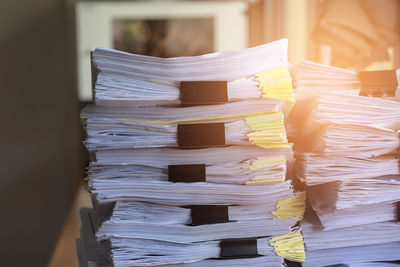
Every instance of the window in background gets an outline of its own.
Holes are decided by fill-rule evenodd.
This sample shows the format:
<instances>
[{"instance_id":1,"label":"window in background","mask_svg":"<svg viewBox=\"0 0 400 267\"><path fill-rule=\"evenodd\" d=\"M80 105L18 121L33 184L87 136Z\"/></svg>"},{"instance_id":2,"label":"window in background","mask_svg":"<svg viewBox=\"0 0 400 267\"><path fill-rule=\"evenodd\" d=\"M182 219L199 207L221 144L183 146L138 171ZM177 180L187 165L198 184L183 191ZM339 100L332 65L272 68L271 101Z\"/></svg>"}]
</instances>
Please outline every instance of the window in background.
<instances>
[{"instance_id":1,"label":"window in background","mask_svg":"<svg viewBox=\"0 0 400 267\"><path fill-rule=\"evenodd\" d=\"M114 48L120 50L132 53L161 57L193 56L214 52L214 26L213 18L196 18L192 19L188 18L165 19L135 20L117 19L113 21L113 36Z\"/></svg>"}]
</instances>

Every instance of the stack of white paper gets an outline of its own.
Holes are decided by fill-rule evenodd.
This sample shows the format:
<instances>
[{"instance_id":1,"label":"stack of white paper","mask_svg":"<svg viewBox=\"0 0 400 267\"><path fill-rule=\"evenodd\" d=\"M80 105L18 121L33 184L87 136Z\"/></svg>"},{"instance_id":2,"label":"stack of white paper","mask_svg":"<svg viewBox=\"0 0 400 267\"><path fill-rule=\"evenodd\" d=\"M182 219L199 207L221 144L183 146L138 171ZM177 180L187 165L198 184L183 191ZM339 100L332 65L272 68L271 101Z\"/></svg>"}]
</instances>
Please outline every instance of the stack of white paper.
<instances>
[{"instance_id":1,"label":"stack of white paper","mask_svg":"<svg viewBox=\"0 0 400 267\"><path fill-rule=\"evenodd\" d=\"M400 242L400 224L395 222L384 222L380 223L374 223L358 226L323 231L320 227L309 224L302 224L302 230L308 251L331 249L345 247L361 246L367 244L371 245L396 242Z\"/></svg>"},{"instance_id":2,"label":"stack of white paper","mask_svg":"<svg viewBox=\"0 0 400 267\"><path fill-rule=\"evenodd\" d=\"M157 267L202 267L206 266L221 267L241 266L268 267L282 267L282 260L278 257L274 258L263 256L258 256L260 257L252 258L226 259L225 260L213 259L199 260L201 261L182 263L174 264L160 265L154 266ZM114 265L108 264L99 264L95 262L88 261L88 267L114 267ZM386 267L392 267L391 265ZM124 266L129 266L128 264Z\"/></svg>"},{"instance_id":3,"label":"stack of white paper","mask_svg":"<svg viewBox=\"0 0 400 267\"><path fill-rule=\"evenodd\" d=\"M400 198L396 193L398 192L400 184L400 177L392 175L378 177L365 179L358 179L350 181L338 181L326 183L311 187L308 193L308 198L312 203L315 208L319 211L328 210L339 210L349 208L361 208L362 206L388 203L395 202L400 199ZM364 185L368 183L368 187Z\"/></svg>"},{"instance_id":4,"label":"stack of white paper","mask_svg":"<svg viewBox=\"0 0 400 267\"><path fill-rule=\"evenodd\" d=\"M303 138L300 142L296 144L296 150L307 152L316 152L331 156L336 156L338 157L345 154L349 154L350 150L352 156L376 157L387 154L394 154L400 145L400 141L398 133L394 130L376 126L372 127L367 125L352 124L346 123L332 123L329 122L321 124L310 135Z\"/></svg>"},{"instance_id":5,"label":"stack of white paper","mask_svg":"<svg viewBox=\"0 0 400 267\"><path fill-rule=\"evenodd\" d=\"M359 77L355 72L348 70L325 65L303 59L294 69L294 79L296 86L296 91L301 97L310 96L317 94L323 94L333 92L350 95L359 95L361 89L361 85ZM394 97L385 97L391 99L400 99L400 68L396 72L398 86Z\"/></svg>"},{"instance_id":6,"label":"stack of white paper","mask_svg":"<svg viewBox=\"0 0 400 267\"><path fill-rule=\"evenodd\" d=\"M221 241L208 241L192 243L177 243L166 241L162 241L146 239L128 238L121 238L112 236L111 239L111 243L121 251L120 256L113 262L117 265L122 264L120 265L138 266L142 266L187 263L200 261L212 258L219 258L221 251ZM272 266L281 266L281 260L279 256L277 256L274 250L274 245L275 239L270 237L263 238L257 238L256 242L257 242L258 253L263 259L264 264L276 263ZM292 232L292 236L300 236L300 232ZM153 255L159 255L156 257ZM254 261L248 263L250 264Z\"/></svg>"},{"instance_id":7,"label":"stack of white paper","mask_svg":"<svg viewBox=\"0 0 400 267\"><path fill-rule=\"evenodd\" d=\"M370 178L387 175L399 175L400 171L398 167L398 160L395 155L384 156L377 158L373 157L367 158L347 156L322 156L318 153L296 153L296 165L295 167L296 177L308 185L314 185L334 181L349 181Z\"/></svg>"},{"instance_id":8,"label":"stack of white paper","mask_svg":"<svg viewBox=\"0 0 400 267\"><path fill-rule=\"evenodd\" d=\"M126 53L110 49L99 48L94 51L92 55L94 64L98 72L94 88L95 102L99 105L119 105L132 106L155 105L177 105L181 103L179 85L181 81L227 81L228 101L235 101L249 99L266 98L284 100L294 100L291 88L291 78L287 68L287 38L264 45L242 50L215 53L192 57L160 58Z\"/></svg>"},{"instance_id":9,"label":"stack of white paper","mask_svg":"<svg viewBox=\"0 0 400 267\"><path fill-rule=\"evenodd\" d=\"M202 107L174 108L170 107L117 109L92 106L85 108L82 115L85 119L86 129L88 137L85 143L90 150L118 148L170 147L178 147L177 129L179 124L214 122L224 122L225 134L225 144L230 145L247 145L254 144L265 148L288 147L284 123L284 117L281 111L275 111L277 105L266 101L256 101L232 103L221 105L214 105Z\"/></svg>"},{"instance_id":10,"label":"stack of white paper","mask_svg":"<svg viewBox=\"0 0 400 267\"><path fill-rule=\"evenodd\" d=\"M354 263L361 264L353 266L365 266L360 263L379 261L398 261L400 258L394 251L398 245L400 237L400 225L393 217L393 206L389 212L391 216L391 221L383 220L379 221L379 216L376 216L373 211L380 211L391 205L374 205L370 206L366 205L367 209L361 208L361 212L355 209L342 214L331 213L327 216L336 216L327 227L315 223L311 224L306 221L302 221L302 231L306 247L307 255L306 261L302 266L322 266L334 264L350 264L351 267ZM341 220L341 216L355 223L352 225L339 225L345 220ZM375 216L376 222L372 218ZM367 211L369 207L371 211Z\"/></svg>"},{"instance_id":11,"label":"stack of white paper","mask_svg":"<svg viewBox=\"0 0 400 267\"><path fill-rule=\"evenodd\" d=\"M314 97L297 101L295 106L290 114L289 122L292 128L292 132L296 134L295 138L308 136L314 132L321 124L330 123L351 124L364 125L381 128L391 129L396 131L400 129L400 116L397 115L400 113L400 103L398 102L385 99L361 96L355 96L349 95L345 96L337 93L328 93L324 94L316 94Z\"/></svg>"},{"instance_id":12,"label":"stack of white paper","mask_svg":"<svg viewBox=\"0 0 400 267\"><path fill-rule=\"evenodd\" d=\"M303 238L299 229L293 228L302 217L305 209L305 193L295 193L286 175L293 164L292 148L288 142L285 129L285 115L294 100L290 77L287 67L287 41L283 40L263 46L237 51L219 53L196 57L163 59L129 54L109 49L96 49L93 54L94 64L98 71L95 86L95 104L85 107L81 115L87 135L85 144L94 157L88 168L88 187L94 198L97 217L93 219L92 242L86 246L98 256L87 260L95 264L112 264L116 266L157 266L161 265L216 266L237 266L243 264L251 266L281 266L285 259L297 262L305 261ZM218 81L228 81L228 104L177 107L181 103L179 81ZM198 134L198 127L217 125L210 134ZM207 144L195 145L190 140L194 135L201 144L205 139ZM216 136L219 143L210 145L208 141ZM175 166L185 171L172 174ZM200 180L192 181L199 173L203 176ZM193 166L199 167L201 172L194 171ZM175 175L179 176L178 182L171 178ZM182 133L183 128L191 131ZM183 145L188 140L191 145Z\"/></svg>"},{"instance_id":13,"label":"stack of white paper","mask_svg":"<svg viewBox=\"0 0 400 267\"><path fill-rule=\"evenodd\" d=\"M292 111L289 121L292 131L289 139L295 140L294 151L295 159L294 174L306 190L311 209L319 220L314 225L302 224L307 256L304 266L314 266L400 260L400 257L392 252L397 248L400 236L399 231L397 203L400 199L400 173L398 156L400 120L400 103L393 100L359 95L361 85L357 75L352 72L305 61L296 66L296 97L298 101Z\"/></svg>"},{"instance_id":14,"label":"stack of white paper","mask_svg":"<svg viewBox=\"0 0 400 267\"><path fill-rule=\"evenodd\" d=\"M307 251L307 260L303 264L304 267L316 267L325 266L344 263L349 263L352 267L354 263L358 263L358 266L370 266L368 265L364 265L365 262L388 261L399 261L399 256L397 252L400 247L400 242L394 242L392 243L387 243L372 245L357 246L336 248L332 249L327 249L311 251ZM383 263L374 266L391 266Z\"/></svg>"},{"instance_id":15,"label":"stack of white paper","mask_svg":"<svg viewBox=\"0 0 400 267\"><path fill-rule=\"evenodd\" d=\"M257 146L228 146L230 147L212 148L207 148L192 150L185 150L173 148L125 149L100 150L95 152L96 162L91 162L88 171L92 180L112 177L119 178L133 178L139 181L168 181L168 165L172 165L178 162L182 164L206 164L207 168L206 173L206 181L213 183L252 184L267 184L285 181L287 170L293 166L292 151L290 148L279 148L266 150Z\"/></svg>"}]
</instances>

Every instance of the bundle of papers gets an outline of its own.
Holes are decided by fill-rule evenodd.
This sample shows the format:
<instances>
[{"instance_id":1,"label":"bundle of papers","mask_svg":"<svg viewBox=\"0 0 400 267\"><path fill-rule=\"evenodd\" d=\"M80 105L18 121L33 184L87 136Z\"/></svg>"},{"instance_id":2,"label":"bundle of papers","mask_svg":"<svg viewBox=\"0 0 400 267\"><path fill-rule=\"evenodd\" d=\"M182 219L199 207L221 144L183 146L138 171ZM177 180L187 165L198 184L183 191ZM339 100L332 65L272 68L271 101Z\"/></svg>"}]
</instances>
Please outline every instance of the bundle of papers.
<instances>
[{"instance_id":1,"label":"bundle of papers","mask_svg":"<svg viewBox=\"0 0 400 267\"><path fill-rule=\"evenodd\" d=\"M397 153L397 147L400 147L400 138L398 132L381 127L374 127L366 125L337 123L328 123L330 122L322 124L318 127L308 136L304 138L300 142L296 144L296 150L306 152L317 152L326 155L330 155L339 157L345 155L350 155L353 157L370 157Z\"/></svg>"},{"instance_id":2,"label":"bundle of papers","mask_svg":"<svg viewBox=\"0 0 400 267\"><path fill-rule=\"evenodd\" d=\"M293 260L301 261L305 258L303 241L301 233L295 229L292 233L287 234L295 223L302 218L305 208L305 193L300 193L275 202L263 202L255 206L228 206L228 215L229 221L225 223L215 223L200 225L193 225L193 212L190 207L184 207L164 205L146 202L116 201L113 207L111 215L104 221L96 232L97 242L89 244L97 251L111 250L111 261L117 266L151 266L184 263L199 261L210 258L218 258L222 255L221 251L224 240L240 240L240 238L253 238L256 242L257 255L262 256L269 263L282 261L281 256Z\"/></svg>"},{"instance_id":3,"label":"bundle of papers","mask_svg":"<svg viewBox=\"0 0 400 267\"><path fill-rule=\"evenodd\" d=\"M372 223L364 225L330 230L325 230L310 224L302 224L302 232L306 245L307 251L312 251L345 247L349 247L397 242L400 242L400 224L391 220L390 222Z\"/></svg>"},{"instance_id":4,"label":"bundle of papers","mask_svg":"<svg viewBox=\"0 0 400 267\"><path fill-rule=\"evenodd\" d=\"M305 194L301 193L274 203L269 203L256 206L228 206L228 212L229 222L214 224L197 225L193 226L193 211L188 207L167 206L153 203L118 201L115 204L110 218L102 224L97 233L98 240L109 240L113 261L116 266L149 266L197 261L209 258L219 258L221 254L221 240L244 238L255 238L258 255L263 255L266 260L271 259L275 261L281 256L285 256L291 259L301 260L304 256L302 237L299 231L286 234L298 219L302 218L305 207ZM270 237L272 236L281 234L281 236Z\"/></svg>"},{"instance_id":5,"label":"bundle of papers","mask_svg":"<svg viewBox=\"0 0 400 267\"><path fill-rule=\"evenodd\" d=\"M87 120L98 118L107 118L111 120L132 121L147 122L155 121L166 124L170 124L180 122L188 122L211 121L221 119L237 118L241 117L264 114L269 112L283 110L282 105L279 101L263 99L265 100L251 100L217 105L213 105L186 107L107 107L96 105L89 105L85 106L81 113L82 120L88 119Z\"/></svg>"},{"instance_id":6,"label":"bundle of papers","mask_svg":"<svg viewBox=\"0 0 400 267\"><path fill-rule=\"evenodd\" d=\"M305 137L313 133L321 124L328 123L353 124L360 125L366 125L381 128L391 129L396 131L400 129L400 116L397 115L400 113L400 103L392 100L377 98L362 96L351 96L353 95L344 96L339 94L327 93L328 94L318 95L313 98L297 101L295 106L291 112L291 116L289 122L297 136Z\"/></svg>"},{"instance_id":7,"label":"bundle of papers","mask_svg":"<svg viewBox=\"0 0 400 267\"><path fill-rule=\"evenodd\" d=\"M396 267L400 266L400 263L398 262L359 262L361 263L356 263L348 264L345 266L342 267Z\"/></svg>"},{"instance_id":8,"label":"bundle of papers","mask_svg":"<svg viewBox=\"0 0 400 267\"><path fill-rule=\"evenodd\" d=\"M399 164L399 159L394 155L389 155L378 157L365 157L337 156L322 156L318 153L295 153L296 162L294 170L297 178L309 185L313 185L335 181L348 181L360 179L364 179L388 175L400 175Z\"/></svg>"},{"instance_id":9,"label":"bundle of papers","mask_svg":"<svg viewBox=\"0 0 400 267\"><path fill-rule=\"evenodd\" d=\"M294 97L291 87L291 78L287 68L287 38L264 45L241 50L222 52L190 57L162 58L131 54L111 49L99 48L94 51L92 55L93 63L97 73L94 88L95 101L97 105L137 106L180 105L180 81L227 81L227 87L228 101L235 101L248 99L265 98L294 101Z\"/></svg>"},{"instance_id":10,"label":"bundle of papers","mask_svg":"<svg viewBox=\"0 0 400 267\"><path fill-rule=\"evenodd\" d=\"M191 243L176 243L154 240L112 237L110 240L113 247L112 252L114 259L114 264L118 266L152 266L166 264L174 264L195 262L211 258L219 258L223 251L223 241L210 241ZM273 262L280 263L281 259L277 254L282 242L285 242L286 249L297 250L297 246L296 241L303 238L298 230L288 235L272 237L260 238L253 239L256 247L258 255L263 257L264 261L269 263Z\"/></svg>"},{"instance_id":11,"label":"bundle of papers","mask_svg":"<svg viewBox=\"0 0 400 267\"><path fill-rule=\"evenodd\" d=\"M375 72L373 77L365 77L368 73L357 73L308 61L304 61L295 67L296 104L290 113L288 134L289 140L294 141L295 158L294 177L300 182L300 186L306 190L310 213L314 213L317 224L312 225L301 223L306 248L307 258L302 266L324 266L338 264L345 266L386 266L379 261L392 261L400 259L393 251L397 249L400 236L398 218L400 174L398 154L400 143L399 133L400 127L400 103L392 100L399 96L400 89L394 95L388 92L395 88L394 72ZM400 78L400 71L397 70L397 85ZM390 77L382 81L381 77Z\"/></svg>"},{"instance_id":12,"label":"bundle of papers","mask_svg":"<svg viewBox=\"0 0 400 267\"><path fill-rule=\"evenodd\" d=\"M111 220L124 223L124 222L145 223L156 226L163 225L188 225L193 224L191 210L189 207L184 207L164 205L144 202L124 201L117 201L114 205ZM230 222L259 221L266 221L276 219L281 219L291 217L297 217L301 218L304 211L304 206L305 194L301 193L275 202L266 203L261 205L249 206L227 206L227 214ZM162 217L162 222L158 219ZM298 209L297 214L295 209ZM179 237L183 238L187 237Z\"/></svg>"},{"instance_id":13,"label":"bundle of papers","mask_svg":"<svg viewBox=\"0 0 400 267\"><path fill-rule=\"evenodd\" d=\"M259 256L254 258L248 258L226 259L212 259L214 258L193 262L183 263L162 265L158 265L153 267L202 267L206 266L221 267L242 266L263 267L279 267L286 266L280 257ZM100 264L96 262L89 261L87 267L115 267L111 264ZM393 267L388 265L387 267ZM387 265L382 265L385 267Z\"/></svg>"},{"instance_id":14,"label":"bundle of papers","mask_svg":"<svg viewBox=\"0 0 400 267\"><path fill-rule=\"evenodd\" d=\"M399 256L392 252L391 250L396 248L400 238L400 224L395 221L388 221L377 223L369 223L362 225L355 225L350 227L337 229L326 229L317 224L311 224L308 222L301 223L302 231L306 247L307 258L303 266L324 266L334 264L347 264L356 263L360 264L366 262L399 260ZM389 250L385 252L385 248Z\"/></svg>"},{"instance_id":15,"label":"bundle of papers","mask_svg":"<svg viewBox=\"0 0 400 267\"><path fill-rule=\"evenodd\" d=\"M265 148L288 147L288 143L285 130L283 114L279 111L272 111L261 101L251 101L219 105L214 105L205 107L171 108L166 107L152 108L110 109L93 106L84 110L82 116L86 117L86 129L88 136L86 143L87 147L91 150L118 148L170 147L178 147L177 131L180 124L215 122L224 123L225 145L245 145L254 144Z\"/></svg>"},{"instance_id":16,"label":"bundle of papers","mask_svg":"<svg viewBox=\"0 0 400 267\"><path fill-rule=\"evenodd\" d=\"M306 60L304 60L295 66L295 75L296 94L303 95L310 95L323 94L333 92L350 95L360 95L361 86L360 79L357 73L348 70L325 65ZM389 98L400 98L400 68L396 72L398 86L394 96L386 96Z\"/></svg>"},{"instance_id":17,"label":"bundle of papers","mask_svg":"<svg viewBox=\"0 0 400 267\"><path fill-rule=\"evenodd\" d=\"M296 224L302 219L305 208L305 193L294 193L286 174L293 166L292 149L286 137L285 118L294 100L290 75L287 68L287 39L265 45L242 50L191 57L165 59L131 54L109 49L97 49L91 54L95 68L94 87L95 104L84 108L81 115L87 135L85 144L93 157L87 171L88 188L93 197L94 210L89 217L90 225L85 231L89 231L79 243L89 255L82 262L125 267L130 266L281 266L285 259L302 263L305 259L303 238ZM227 99L220 101L218 94L227 92Z\"/></svg>"},{"instance_id":18,"label":"bundle of papers","mask_svg":"<svg viewBox=\"0 0 400 267\"><path fill-rule=\"evenodd\" d=\"M338 210L334 212L318 214L318 217L324 229L335 229L353 226L368 224L373 223L390 221L397 220L397 203L389 203L387 204L371 205L367 205L360 208L353 208Z\"/></svg>"},{"instance_id":19,"label":"bundle of papers","mask_svg":"<svg viewBox=\"0 0 400 267\"><path fill-rule=\"evenodd\" d=\"M146 223L139 223L127 221L116 221L110 220L103 223L97 235L98 239L108 239L112 237L128 238L132 238L167 241L177 243L184 243L201 242L210 240L214 240L238 238L245 238L263 236L270 236L276 234L284 234L290 232L290 227L296 223L297 218L272 221L263 220L257 221L235 222L222 223L196 226L184 225L154 225Z\"/></svg>"},{"instance_id":20,"label":"bundle of papers","mask_svg":"<svg viewBox=\"0 0 400 267\"><path fill-rule=\"evenodd\" d=\"M278 267L282 266L282 262L267 260L262 257L258 257L254 259L245 259L215 260L209 259L211 260L206 260L193 263L183 264L179 264L163 265L169 267L177 267L186 266L192 267L215 266L217 267L222 266L249 266L250 263L254 267ZM355 263L334 265L340 267L396 267L400 266L400 263L392 262L359 262ZM113 267L110 265L98 264L93 262L89 262L88 267Z\"/></svg>"},{"instance_id":21,"label":"bundle of papers","mask_svg":"<svg viewBox=\"0 0 400 267\"><path fill-rule=\"evenodd\" d=\"M276 201L293 195L289 181L268 185L249 186L228 184L206 183L176 183L160 181L137 181L127 178L113 178L111 179L96 179L88 181L92 193L96 195L97 199L101 202L124 200L150 202L169 205L256 205Z\"/></svg>"},{"instance_id":22,"label":"bundle of papers","mask_svg":"<svg viewBox=\"0 0 400 267\"><path fill-rule=\"evenodd\" d=\"M326 212L353 208L361 208L364 206L391 203L400 201L400 197L398 193L400 189L400 176L388 175L390 176L386 176L364 179L360 179L342 182L341 181L337 181L309 187L307 189L307 196L314 210L321 214Z\"/></svg>"},{"instance_id":23,"label":"bundle of papers","mask_svg":"<svg viewBox=\"0 0 400 267\"><path fill-rule=\"evenodd\" d=\"M291 168L292 162L292 150L289 148L271 149L267 150L256 146L229 146L218 148L208 148L189 150L183 150L172 148L165 148L109 150L101 150L95 152L96 161L89 164L88 174L91 179L100 179L116 177L147 181L168 181L168 166L176 163L185 164L206 164L206 181L212 183L255 184L260 184L281 182L285 180L287 168Z\"/></svg>"},{"instance_id":24,"label":"bundle of papers","mask_svg":"<svg viewBox=\"0 0 400 267\"><path fill-rule=\"evenodd\" d=\"M282 257L286 257L294 261L299 261L304 260L304 250L303 237L298 229L293 229L292 233L271 237L250 238L242 239L229 239L190 243L177 243L166 241L128 238L114 236L107 240L96 241L95 234L99 222L93 210L84 208L81 212L82 222L81 239L77 241L78 249L78 256L81 266L86 265L95 267L132 266L236 266L256 266L263 267L267 266L274 267L282 266L283 262ZM256 253L258 257L243 257L245 258L228 257L236 250L242 250L246 253ZM115 216L119 213L116 205L112 215ZM235 248L235 242L241 243L241 247Z\"/></svg>"},{"instance_id":25,"label":"bundle of papers","mask_svg":"<svg viewBox=\"0 0 400 267\"><path fill-rule=\"evenodd\" d=\"M390 243L387 243L371 245L347 247L309 251L307 251L307 260L302 265L305 267L316 267L325 266L344 263L346 264L350 264L350 266L358 266L352 263L359 263L358 267L359 266L370 266L368 265L364 265L365 262L388 261L396 261L400 260L400 255L399 257L398 251L400 248L400 242L394 242ZM390 266L383 263L381 265L377 264L374 266Z\"/></svg>"}]
</instances>

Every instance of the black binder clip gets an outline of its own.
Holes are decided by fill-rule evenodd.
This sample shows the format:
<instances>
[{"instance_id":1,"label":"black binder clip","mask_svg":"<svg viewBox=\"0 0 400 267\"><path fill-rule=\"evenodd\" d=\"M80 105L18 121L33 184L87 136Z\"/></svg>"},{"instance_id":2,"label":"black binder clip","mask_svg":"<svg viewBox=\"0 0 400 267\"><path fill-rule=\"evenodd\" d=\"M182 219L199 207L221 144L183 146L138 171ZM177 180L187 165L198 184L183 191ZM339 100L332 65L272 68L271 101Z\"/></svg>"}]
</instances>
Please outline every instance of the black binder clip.
<instances>
[{"instance_id":1,"label":"black binder clip","mask_svg":"<svg viewBox=\"0 0 400 267\"><path fill-rule=\"evenodd\" d=\"M221 252L220 253L220 257L226 259L245 258L256 257L260 256L258 255L257 242L257 238L241 238L237 239L231 239L221 240L220 245Z\"/></svg>"},{"instance_id":2,"label":"black binder clip","mask_svg":"<svg viewBox=\"0 0 400 267\"><path fill-rule=\"evenodd\" d=\"M191 164L189 165L168 165L168 180L171 182L183 182L187 183L196 182L205 182L206 180L206 165L204 164Z\"/></svg>"},{"instance_id":3,"label":"black binder clip","mask_svg":"<svg viewBox=\"0 0 400 267\"><path fill-rule=\"evenodd\" d=\"M302 264L300 262L296 262L285 259L284 260L284 265L287 267L302 267Z\"/></svg>"},{"instance_id":4,"label":"black binder clip","mask_svg":"<svg viewBox=\"0 0 400 267\"><path fill-rule=\"evenodd\" d=\"M183 107L204 105L221 104L228 102L227 81L182 81L180 84L180 92L181 106Z\"/></svg>"},{"instance_id":5,"label":"black binder clip","mask_svg":"<svg viewBox=\"0 0 400 267\"><path fill-rule=\"evenodd\" d=\"M191 211L192 225L195 226L207 224L209 224L224 223L229 222L228 207L229 206L223 205L199 205L195 206L191 206Z\"/></svg>"},{"instance_id":6,"label":"black binder clip","mask_svg":"<svg viewBox=\"0 0 400 267\"><path fill-rule=\"evenodd\" d=\"M395 70L379 70L377 71L363 71L359 73L359 77L361 84L361 90L359 94L361 96L383 97L386 96L390 97L394 97L398 86L397 76Z\"/></svg>"},{"instance_id":7,"label":"black binder clip","mask_svg":"<svg viewBox=\"0 0 400 267\"><path fill-rule=\"evenodd\" d=\"M178 137L178 148L199 148L206 147L225 146L225 127L224 123L201 123L199 124L179 124L177 133Z\"/></svg>"}]
</instances>

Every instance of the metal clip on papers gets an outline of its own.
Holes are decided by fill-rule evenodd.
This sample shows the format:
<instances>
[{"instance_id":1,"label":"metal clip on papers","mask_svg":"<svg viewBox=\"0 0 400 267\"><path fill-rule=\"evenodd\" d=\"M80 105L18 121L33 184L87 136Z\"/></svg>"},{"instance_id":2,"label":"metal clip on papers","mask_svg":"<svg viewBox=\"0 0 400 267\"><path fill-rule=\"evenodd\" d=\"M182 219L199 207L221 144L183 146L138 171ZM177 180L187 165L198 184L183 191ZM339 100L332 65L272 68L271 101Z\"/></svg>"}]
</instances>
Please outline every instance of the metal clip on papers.
<instances>
[{"instance_id":1,"label":"metal clip on papers","mask_svg":"<svg viewBox=\"0 0 400 267\"><path fill-rule=\"evenodd\" d=\"M178 148L199 148L204 147L225 146L225 127L224 123L201 123L199 124L179 124L177 129L178 137Z\"/></svg>"},{"instance_id":2,"label":"metal clip on papers","mask_svg":"<svg viewBox=\"0 0 400 267\"><path fill-rule=\"evenodd\" d=\"M260 255L258 255L257 242L257 238L241 238L239 239L230 239L222 240L220 243L221 252L220 257L223 258L231 259L238 258L243 258L256 257Z\"/></svg>"},{"instance_id":3,"label":"metal clip on papers","mask_svg":"<svg viewBox=\"0 0 400 267\"><path fill-rule=\"evenodd\" d=\"M168 180L171 182L184 182L188 183L195 182L205 182L206 180L206 165L204 164L188 164L186 165L168 165Z\"/></svg>"},{"instance_id":4,"label":"metal clip on papers","mask_svg":"<svg viewBox=\"0 0 400 267\"><path fill-rule=\"evenodd\" d=\"M204 105L221 104L228 102L227 81L182 81L180 84L180 92L181 106L183 107Z\"/></svg>"},{"instance_id":5,"label":"metal clip on papers","mask_svg":"<svg viewBox=\"0 0 400 267\"><path fill-rule=\"evenodd\" d=\"M191 206L191 211L192 225L194 226L207 224L224 223L229 222L228 207L229 206L223 205L198 205L196 206Z\"/></svg>"},{"instance_id":6,"label":"metal clip on papers","mask_svg":"<svg viewBox=\"0 0 400 267\"><path fill-rule=\"evenodd\" d=\"M379 70L377 71L363 71L359 73L359 76L361 84L361 88L360 95L363 96L381 97L383 96L394 97L398 84L395 70Z\"/></svg>"}]
</instances>

